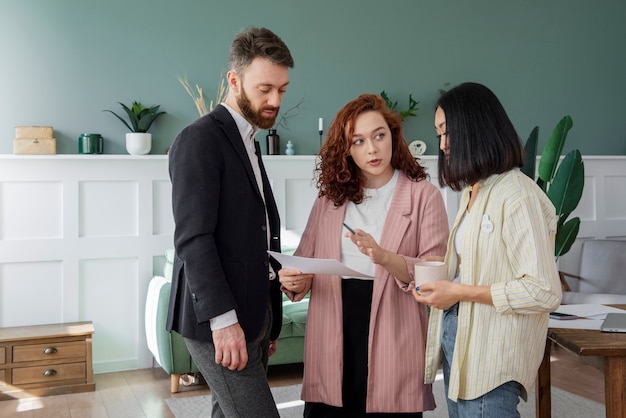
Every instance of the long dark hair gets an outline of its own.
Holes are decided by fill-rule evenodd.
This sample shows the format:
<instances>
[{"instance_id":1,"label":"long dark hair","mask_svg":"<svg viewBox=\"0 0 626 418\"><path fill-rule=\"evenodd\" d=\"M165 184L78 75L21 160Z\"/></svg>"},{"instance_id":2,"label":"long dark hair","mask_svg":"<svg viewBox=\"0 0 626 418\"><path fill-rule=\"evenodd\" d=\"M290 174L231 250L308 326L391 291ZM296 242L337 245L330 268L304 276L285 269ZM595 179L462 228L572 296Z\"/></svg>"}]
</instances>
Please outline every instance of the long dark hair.
<instances>
[{"instance_id":1,"label":"long dark hair","mask_svg":"<svg viewBox=\"0 0 626 418\"><path fill-rule=\"evenodd\" d=\"M523 146L512 123L496 95L484 85L467 82L454 87L442 95L436 103L435 109L441 108L445 114L447 137L449 144L449 160L440 149L438 164L438 177L441 187L448 186L453 190L459 191L494 174L499 174L523 165L524 157Z\"/></svg>"},{"instance_id":2,"label":"long dark hair","mask_svg":"<svg viewBox=\"0 0 626 418\"><path fill-rule=\"evenodd\" d=\"M363 94L348 103L338 112L330 126L324 143L320 150L320 159L316 167L319 196L325 196L339 206L348 200L358 204L363 201L363 190L365 186L365 179L360 170L350 155L351 140L354 130L354 123L359 115L368 111L374 111L380 113L389 127L392 137L392 153L391 164L393 168L403 171L410 179L417 181L427 177L425 170L410 153L408 146L403 135L401 117L386 107L386 103L381 96L374 94Z\"/></svg>"}]
</instances>

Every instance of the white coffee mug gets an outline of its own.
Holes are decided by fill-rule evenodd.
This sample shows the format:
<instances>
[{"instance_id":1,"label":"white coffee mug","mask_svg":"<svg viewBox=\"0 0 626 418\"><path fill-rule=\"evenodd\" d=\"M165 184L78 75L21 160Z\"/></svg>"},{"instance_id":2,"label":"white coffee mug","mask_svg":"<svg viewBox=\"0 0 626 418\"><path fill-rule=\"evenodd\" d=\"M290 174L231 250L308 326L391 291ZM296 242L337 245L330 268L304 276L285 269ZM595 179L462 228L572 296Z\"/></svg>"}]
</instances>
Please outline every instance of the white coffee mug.
<instances>
[{"instance_id":1,"label":"white coffee mug","mask_svg":"<svg viewBox=\"0 0 626 418\"><path fill-rule=\"evenodd\" d=\"M414 270L415 274L414 275L416 287L421 286L422 284L440 280L447 280L447 268L445 263L441 261L423 261L415 264ZM427 295L432 292L420 292L421 295Z\"/></svg>"}]
</instances>

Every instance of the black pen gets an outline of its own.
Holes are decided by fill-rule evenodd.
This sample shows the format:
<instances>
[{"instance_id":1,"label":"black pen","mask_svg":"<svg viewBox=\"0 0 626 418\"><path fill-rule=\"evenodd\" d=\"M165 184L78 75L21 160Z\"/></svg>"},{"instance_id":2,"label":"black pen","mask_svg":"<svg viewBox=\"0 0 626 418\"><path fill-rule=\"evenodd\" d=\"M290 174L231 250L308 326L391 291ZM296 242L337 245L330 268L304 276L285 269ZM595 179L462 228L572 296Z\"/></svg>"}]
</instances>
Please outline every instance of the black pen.
<instances>
[{"instance_id":1,"label":"black pen","mask_svg":"<svg viewBox=\"0 0 626 418\"><path fill-rule=\"evenodd\" d=\"M343 226L347 229L353 234L356 234L354 230L345 223L343 223Z\"/></svg>"}]
</instances>

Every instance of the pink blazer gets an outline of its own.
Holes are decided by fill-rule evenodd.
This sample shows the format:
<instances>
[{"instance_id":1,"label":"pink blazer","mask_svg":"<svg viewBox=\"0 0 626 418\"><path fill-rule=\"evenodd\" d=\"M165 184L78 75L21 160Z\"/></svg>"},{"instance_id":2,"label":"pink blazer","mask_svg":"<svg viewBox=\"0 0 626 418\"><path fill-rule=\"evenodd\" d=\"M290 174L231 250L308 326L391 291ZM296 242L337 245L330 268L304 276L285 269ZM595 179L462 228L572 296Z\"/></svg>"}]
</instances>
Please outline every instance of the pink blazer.
<instances>
[{"instance_id":1,"label":"pink blazer","mask_svg":"<svg viewBox=\"0 0 626 418\"><path fill-rule=\"evenodd\" d=\"M367 412L416 412L434 409L435 405L430 385L424 384L424 358L427 327L427 315L425 306L415 302L411 292L414 284L406 284L396 279L380 266L376 266L369 334L369 370L367 394ZM311 402L321 402L336 406L342 406L343 327L342 317L341 280L339 276L320 276L313 278L306 328L302 399ZM444 203L439 190L427 181L413 182L401 172L383 228L379 246L404 256L412 278L414 263L421 257L432 255L444 256L449 231ZM327 198L318 198L314 204L305 230L295 255L340 260L340 244L343 232L342 223L345 215L346 205L336 207Z\"/></svg>"}]
</instances>

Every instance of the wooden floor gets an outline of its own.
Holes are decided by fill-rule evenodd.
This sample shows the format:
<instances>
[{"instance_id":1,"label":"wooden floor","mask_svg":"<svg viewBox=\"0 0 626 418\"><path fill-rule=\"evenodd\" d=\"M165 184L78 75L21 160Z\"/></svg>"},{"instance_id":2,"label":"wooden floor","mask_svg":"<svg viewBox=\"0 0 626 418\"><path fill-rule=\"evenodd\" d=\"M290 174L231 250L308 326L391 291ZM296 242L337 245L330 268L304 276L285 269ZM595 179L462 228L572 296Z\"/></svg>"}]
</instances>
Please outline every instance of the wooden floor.
<instances>
[{"instance_id":1,"label":"wooden floor","mask_svg":"<svg viewBox=\"0 0 626 418\"><path fill-rule=\"evenodd\" d=\"M181 391L175 395L170 393L170 378L159 368L99 374L94 376L97 391L87 393L0 401L0 417L5 418L19 417L38 418L157 418L174 417L165 403L164 399L208 394L209 390L205 385L181 386ZM580 363L576 356L557 346L552 347L552 385L604 404L604 385L603 374L592 366ZM270 366L269 377L271 387L301 383L302 365Z\"/></svg>"}]
</instances>

